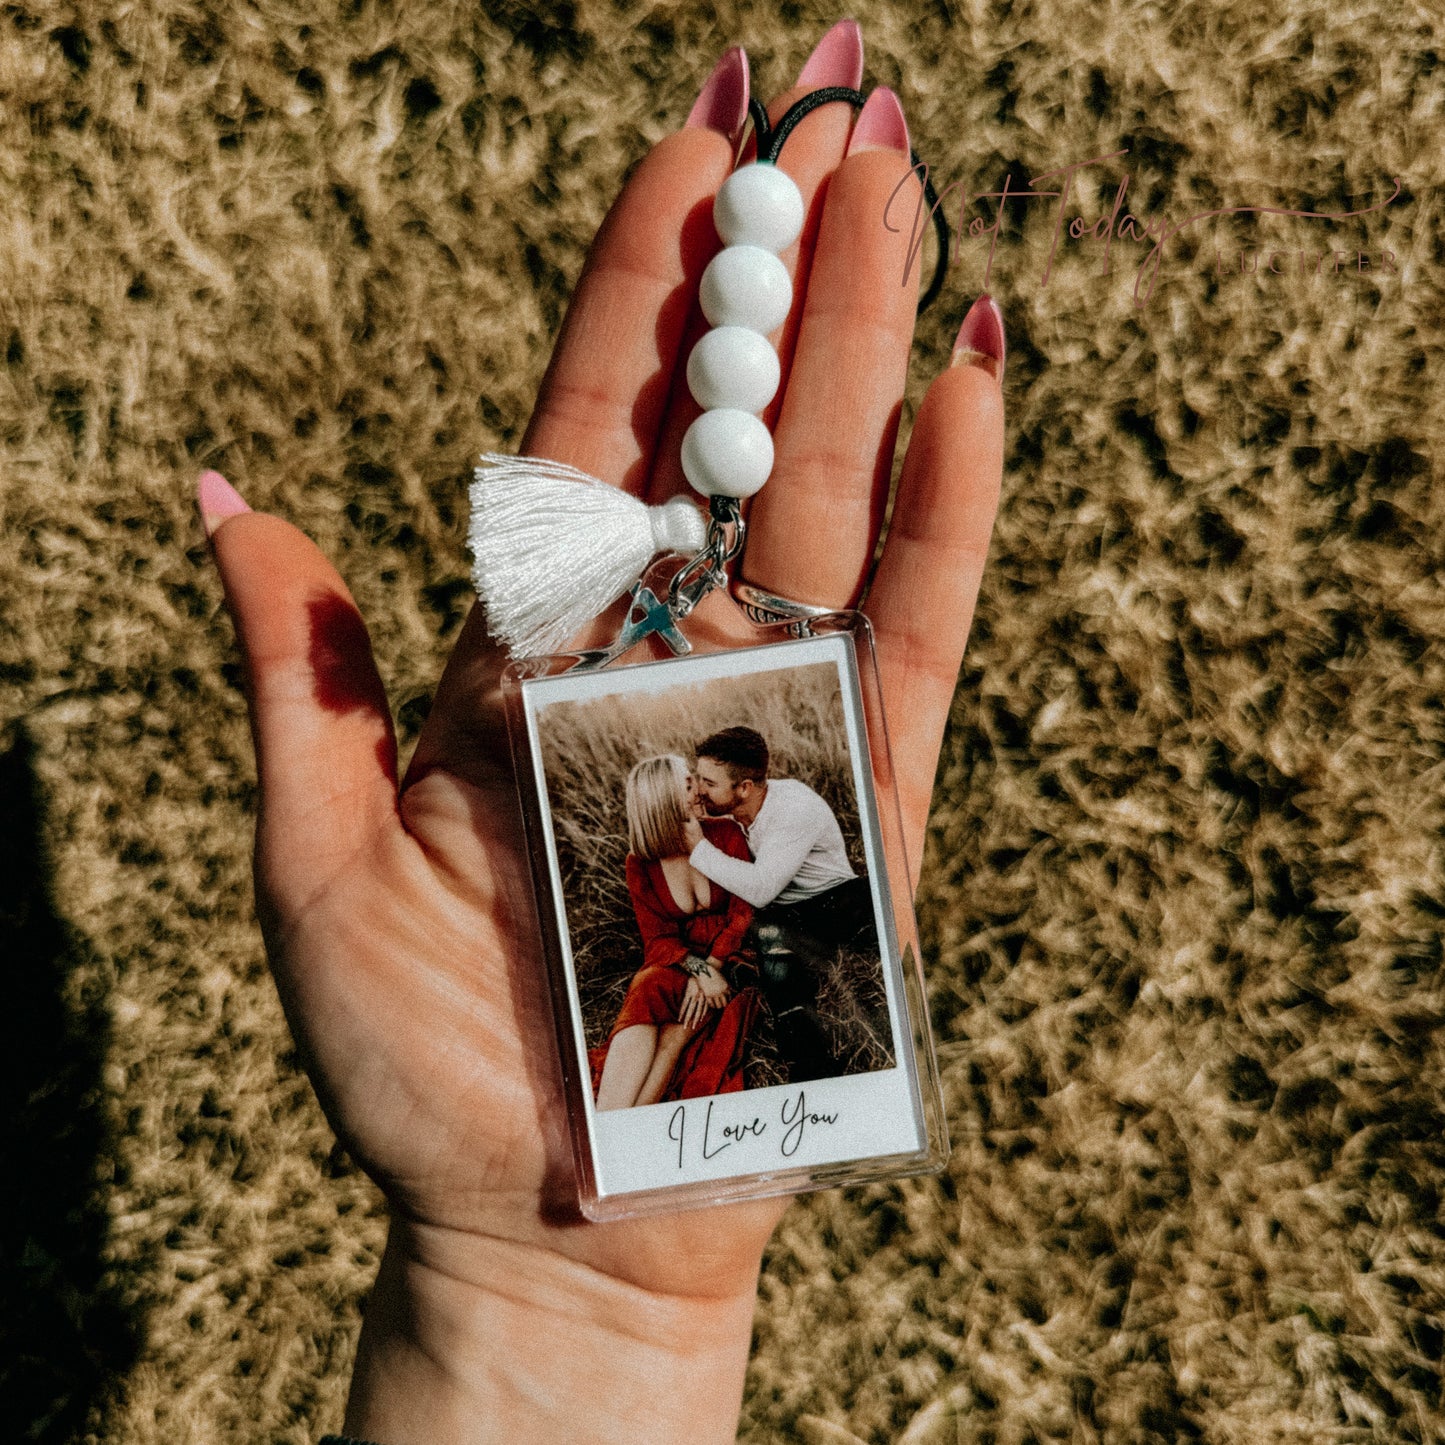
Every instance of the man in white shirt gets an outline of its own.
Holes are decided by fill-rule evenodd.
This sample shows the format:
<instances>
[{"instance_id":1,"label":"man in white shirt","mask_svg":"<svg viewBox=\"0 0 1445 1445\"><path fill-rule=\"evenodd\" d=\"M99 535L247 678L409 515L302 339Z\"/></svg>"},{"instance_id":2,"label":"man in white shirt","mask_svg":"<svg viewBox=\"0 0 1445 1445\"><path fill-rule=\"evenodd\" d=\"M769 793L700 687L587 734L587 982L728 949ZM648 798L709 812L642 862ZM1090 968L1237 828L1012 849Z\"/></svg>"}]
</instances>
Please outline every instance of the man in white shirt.
<instances>
[{"instance_id":1,"label":"man in white shirt","mask_svg":"<svg viewBox=\"0 0 1445 1445\"><path fill-rule=\"evenodd\" d=\"M696 749L696 779L708 813L731 816L743 827L753 861L732 858L702 837L700 825L691 836L690 861L699 872L761 911L776 904L779 920L826 943L845 943L874 922L868 880L853 873L838 820L822 796L797 779L768 777L769 750L762 736L750 728L732 727L706 738Z\"/></svg>"},{"instance_id":2,"label":"man in white shirt","mask_svg":"<svg viewBox=\"0 0 1445 1445\"><path fill-rule=\"evenodd\" d=\"M703 837L699 823L689 827L690 861L698 872L755 907L754 938L762 954L763 983L779 1027L781 1051L790 1059L792 1080L827 1077L842 1072L811 1009L818 990L817 969L827 966L827 952L844 944L877 948L877 935L869 880L853 871L838 820L824 798L800 780L768 777L769 749L755 729L733 726L712 735L696 747L695 779L709 814L731 816L744 828L752 862L728 856Z\"/></svg>"}]
</instances>

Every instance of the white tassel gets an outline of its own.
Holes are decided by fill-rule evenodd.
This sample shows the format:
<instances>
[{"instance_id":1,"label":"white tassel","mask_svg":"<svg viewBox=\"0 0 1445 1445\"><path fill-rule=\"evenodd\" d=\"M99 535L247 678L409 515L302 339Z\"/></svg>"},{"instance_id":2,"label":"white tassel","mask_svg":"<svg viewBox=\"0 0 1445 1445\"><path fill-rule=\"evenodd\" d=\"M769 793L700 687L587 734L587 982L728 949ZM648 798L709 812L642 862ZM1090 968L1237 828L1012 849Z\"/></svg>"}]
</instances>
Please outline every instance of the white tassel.
<instances>
[{"instance_id":1,"label":"white tassel","mask_svg":"<svg viewBox=\"0 0 1445 1445\"><path fill-rule=\"evenodd\" d=\"M489 630L517 658L558 652L641 576L654 556L663 553L695 554L706 543L707 523L697 506L682 496L656 508L571 466L545 459L486 453L470 487L471 514L468 541L474 560L472 575L476 591L486 604Z\"/></svg>"}]
</instances>

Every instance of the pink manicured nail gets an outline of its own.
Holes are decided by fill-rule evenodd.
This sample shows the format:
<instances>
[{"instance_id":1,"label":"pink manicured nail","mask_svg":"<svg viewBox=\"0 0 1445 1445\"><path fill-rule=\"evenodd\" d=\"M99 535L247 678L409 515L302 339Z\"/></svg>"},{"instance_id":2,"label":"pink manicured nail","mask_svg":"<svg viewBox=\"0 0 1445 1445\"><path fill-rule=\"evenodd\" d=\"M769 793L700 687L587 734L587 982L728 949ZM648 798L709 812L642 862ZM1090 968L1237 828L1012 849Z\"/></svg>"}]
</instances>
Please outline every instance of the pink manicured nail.
<instances>
[{"instance_id":1,"label":"pink manicured nail","mask_svg":"<svg viewBox=\"0 0 1445 1445\"><path fill-rule=\"evenodd\" d=\"M207 537L211 537L222 523L229 518L252 510L240 495L222 475L212 469L201 474L197 486L196 501Z\"/></svg>"},{"instance_id":2,"label":"pink manicured nail","mask_svg":"<svg viewBox=\"0 0 1445 1445\"><path fill-rule=\"evenodd\" d=\"M909 132L901 106L895 93L887 87L877 87L871 92L854 126L846 154L850 156L861 151L873 149L889 149L897 151L907 157L911 155Z\"/></svg>"},{"instance_id":3,"label":"pink manicured nail","mask_svg":"<svg viewBox=\"0 0 1445 1445\"><path fill-rule=\"evenodd\" d=\"M796 87L819 88L827 86L842 86L856 89L860 87L864 69L864 53L861 27L855 19L845 18L837 22L822 38L812 52L795 82Z\"/></svg>"},{"instance_id":4,"label":"pink manicured nail","mask_svg":"<svg viewBox=\"0 0 1445 1445\"><path fill-rule=\"evenodd\" d=\"M683 128L711 128L735 142L747 118L750 90L749 66L744 48L737 46L725 52L702 88Z\"/></svg>"},{"instance_id":5,"label":"pink manicured nail","mask_svg":"<svg viewBox=\"0 0 1445 1445\"><path fill-rule=\"evenodd\" d=\"M1006 338L1001 310L989 294L984 293L976 301L963 319L952 353L951 365L968 364L980 367L1001 382L1004 372L1006 353Z\"/></svg>"}]
</instances>

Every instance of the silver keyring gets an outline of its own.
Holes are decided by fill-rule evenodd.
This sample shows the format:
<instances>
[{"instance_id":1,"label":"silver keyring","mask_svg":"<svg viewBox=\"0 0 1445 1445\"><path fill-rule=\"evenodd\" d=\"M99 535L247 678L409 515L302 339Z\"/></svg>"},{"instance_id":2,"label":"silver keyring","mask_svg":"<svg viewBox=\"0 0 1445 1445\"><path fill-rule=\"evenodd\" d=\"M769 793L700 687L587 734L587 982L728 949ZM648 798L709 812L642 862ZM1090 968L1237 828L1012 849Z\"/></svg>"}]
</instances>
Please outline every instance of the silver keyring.
<instances>
[{"instance_id":1,"label":"silver keyring","mask_svg":"<svg viewBox=\"0 0 1445 1445\"><path fill-rule=\"evenodd\" d=\"M836 607L803 603L769 592L735 576L730 583L730 593L751 620L760 625L768 626L786 622L805 626L810 622L835 615L844 609Z\"/></svg>"}]
</instances>

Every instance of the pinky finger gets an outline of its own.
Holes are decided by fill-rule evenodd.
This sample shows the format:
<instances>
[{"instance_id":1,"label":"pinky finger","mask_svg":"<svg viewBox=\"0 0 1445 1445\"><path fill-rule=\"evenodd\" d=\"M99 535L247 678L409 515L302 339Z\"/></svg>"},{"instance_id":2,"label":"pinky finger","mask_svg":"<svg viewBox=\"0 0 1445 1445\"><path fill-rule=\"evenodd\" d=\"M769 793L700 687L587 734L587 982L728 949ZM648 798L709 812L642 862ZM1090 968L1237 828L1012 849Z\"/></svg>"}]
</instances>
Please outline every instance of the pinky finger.
<instances>
[{"instance_id":1,"label":"pinky finger","mask_svg":"<svg viewBox=\"0 0 1445 1445\"><path fill-rule=\"evenodd\" d=\"M999 378L1003 361L1003 333L995 303L983 297L966 316L952 366L932 383L918 412L900 477L899 490L882 558L865 608L874 626L909 856L916 877L938 754L975 606L998 505L1003 457L1003 405Z\"/></svg>"}]
</instances>

